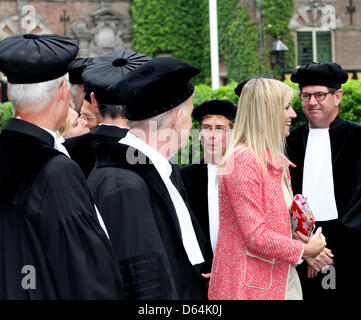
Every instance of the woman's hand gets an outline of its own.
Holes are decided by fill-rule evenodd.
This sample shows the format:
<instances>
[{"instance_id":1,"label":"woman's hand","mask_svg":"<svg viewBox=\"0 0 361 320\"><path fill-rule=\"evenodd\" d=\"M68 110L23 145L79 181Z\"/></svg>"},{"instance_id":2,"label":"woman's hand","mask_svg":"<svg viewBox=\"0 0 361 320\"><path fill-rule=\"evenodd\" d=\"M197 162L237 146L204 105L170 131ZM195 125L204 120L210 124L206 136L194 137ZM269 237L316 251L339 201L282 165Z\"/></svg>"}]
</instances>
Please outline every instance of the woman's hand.
<instances>
[{"instance_id":1,"label":"woman's hand","mask_svg":"<svg viewBox=\"0 0 361 320\"><path fill-rule=\"evenodd\" d=\"M299 231L298 231L293 234L295 240L297 240L303 242L305 244L309 242L310 239L311 238L303 234Z\"/></svg>"},{"instance_id":2,"label":"woman's hand","mask_svg":"<svg viewBox=\"0 0 361 320\"><path fill-rule=\"evenodd\" d=\"M315 257L323 250L326 245L326 241L325 238L322 233L322 229L320 226L316 231L314 235L309 239L308 243L304 244L304 252L302 258L305 260L311 259Z\"/></svg>"}]
</instances>

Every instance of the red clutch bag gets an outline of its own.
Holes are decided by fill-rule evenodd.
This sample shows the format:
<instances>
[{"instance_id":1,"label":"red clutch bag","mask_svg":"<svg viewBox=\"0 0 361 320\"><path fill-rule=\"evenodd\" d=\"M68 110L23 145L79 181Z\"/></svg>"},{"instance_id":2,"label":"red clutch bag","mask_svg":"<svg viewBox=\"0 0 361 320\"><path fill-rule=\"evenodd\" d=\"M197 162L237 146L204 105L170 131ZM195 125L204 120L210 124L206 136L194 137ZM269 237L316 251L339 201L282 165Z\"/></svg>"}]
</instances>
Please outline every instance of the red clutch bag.
<instances>
[{"instance_id":1,"label":"red clutch bag","mask_svg":"<svg viewBox=\"0 0 361 320\"><path fill-rule=\"evenodd\" d=\"M292 233L299 231L303 234L307 236L311 235L314 228L315 223L315 219L311 209L304 196L298 193L294 198L291 208L292 213L291 215Z\"/></svg>"}]
</instances>

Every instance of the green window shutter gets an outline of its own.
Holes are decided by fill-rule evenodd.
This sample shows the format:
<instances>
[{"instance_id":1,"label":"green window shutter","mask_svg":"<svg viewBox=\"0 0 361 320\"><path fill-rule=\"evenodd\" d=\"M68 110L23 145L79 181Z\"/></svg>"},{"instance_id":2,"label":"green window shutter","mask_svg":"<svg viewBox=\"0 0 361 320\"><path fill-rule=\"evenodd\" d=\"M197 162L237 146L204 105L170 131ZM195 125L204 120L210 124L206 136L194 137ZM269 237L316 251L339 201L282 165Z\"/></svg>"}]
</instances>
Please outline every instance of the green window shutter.
<instances>
[{"instance_id":1,"label":"green window shutter","mask_svg":"<svg viewBox=\"0 0 361 320\"><path fill-rule=\"evenodd\" d=\"M313 61L313 51L312 36L312 32L307 32L301 31L303 32L297 32L297 37L298 57L298 65L303 65L309 62Z\"/></svg>"},{"instance_id":2,"label":"green window shutter","mask_svg":"<svg viewBox=\"0 0 361 320\"><path fill-rule=\"evenodd\" d=\"M332 61L332 47L331 32L327 31L318 31L317 33L316 31L317 51L317 61L320 62L327 62Z\"/></svg>"}]
</instances>

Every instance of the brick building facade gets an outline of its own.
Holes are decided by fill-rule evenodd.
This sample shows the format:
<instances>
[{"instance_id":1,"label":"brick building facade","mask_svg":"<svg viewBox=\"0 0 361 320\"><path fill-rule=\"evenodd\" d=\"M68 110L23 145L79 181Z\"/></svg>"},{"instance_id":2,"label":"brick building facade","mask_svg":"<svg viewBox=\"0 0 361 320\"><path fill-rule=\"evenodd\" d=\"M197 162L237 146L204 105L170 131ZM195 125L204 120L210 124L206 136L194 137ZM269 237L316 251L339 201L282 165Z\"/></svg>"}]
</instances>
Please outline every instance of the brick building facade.
<instances>
[{"instance_id":1,"label":"brick building facade","mask_svg":"<svg viewBox=\"0 0 361 320\"><path fill-rule=\"evenodd\" d=\"M295 9L289 24L289 28L294 35L294 39L296 47L296 52L295 67L304 63L310 60L321 62L331 60L340 64L346 69L353 70L361 70L361 0L295 0ZM258 22L260 21L258 9L258 0L239 0L245 4L251 17ZM358 78L361 79L361 73Z\"/></svg>"},{"instance_id":2,"label":"brick building facade","mask_svg":"<svg viewBox=\"0 0 361 320\"><path fill-rule=\"evenodd\" d=\"M310 55L317 60L325 59L334 61L340 64L346 69L361 69L361 56L360 52L361 46L361 1L356 0L314 1L316 0L307 1L295 0L296 9L288 27L295 33L295 40L297 51L297 58L296 65L301 63L303 51L307 53L307 49L314 51ZM303 44L301 39L305 36L310 38L311 34L311 40Z\"/></svg>"},{"instance_id":3,"label":"brick building facade","mask_svg":"<svg viewBox=\"0 0 361 320\"><path fill-rule=\"evenodd\" d=\"M17 0L0 0L0 40L12 34L23 33L50 33L65 34L79 39L80 49L79 56L95 56L103 54L110 51L122 48L127 49L131 49L131 22L129 11L131 0L109 0L105 1L93 0L35 0L31 1Z\"/></svg>"},{"instance_id":4,"label":"brick building facade","mask_svg":"<svg viewBox=\"0 0 361 320\"><path fill-rule=\"evenodd\" d=\"M131 27L131 18L129 12L132 0L28 0L0 0L0 40L10 35L23 32L65 34L78 38L80 45L80 51L79 56L96 56L118 48L131 49L132 32ZM295 0L295 10L288 27L294 34L296 49L296 55L295 66L302 64L306 61L311 60L317 61L332 60L351 70L361 70L360 42L361 38L361 0ZM259 22L259 14L257 6L258 0L240 0L246 5L251 17Z\"/></svg>"}]
</instances>

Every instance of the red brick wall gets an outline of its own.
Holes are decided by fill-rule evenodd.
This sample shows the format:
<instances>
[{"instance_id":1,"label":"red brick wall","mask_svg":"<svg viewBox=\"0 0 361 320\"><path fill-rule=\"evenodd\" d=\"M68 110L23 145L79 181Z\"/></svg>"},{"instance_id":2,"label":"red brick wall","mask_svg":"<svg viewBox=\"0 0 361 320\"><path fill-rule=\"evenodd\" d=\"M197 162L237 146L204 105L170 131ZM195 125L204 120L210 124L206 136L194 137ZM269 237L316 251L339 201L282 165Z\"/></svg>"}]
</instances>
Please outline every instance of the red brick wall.
<instances>
[{"instance_id":1,"label":"red brick wall","mask_svg":"<svg viewBox=\"0 0 361 320\"><path fill-rule=\"evenodd\" d=\"M348 69L361 69L361 30L355 30L357 31L349 30L336 31L335 36L335 61L340 64L343 68Z\"/></svg>"},{"instance_id":2,"label":"red brick wall","mask_svg":"<svg viewBox=\"0 0 361 320\"><path fill-rule=\"evenodd\" d=\"M354 5L356 10L353 14L353 27L350 23L350 16L345 8L349 6L349 0L338 0L336 1L324 1L335 7L336 11L336 15L342 23L342 26L338 26L334 33L335 53L335 61L341 65L346 69L361 69L361 1L354 1ZM305 4L305 0L295 0L296 9L297 8Z\"/></svg>"}]
</instances>

